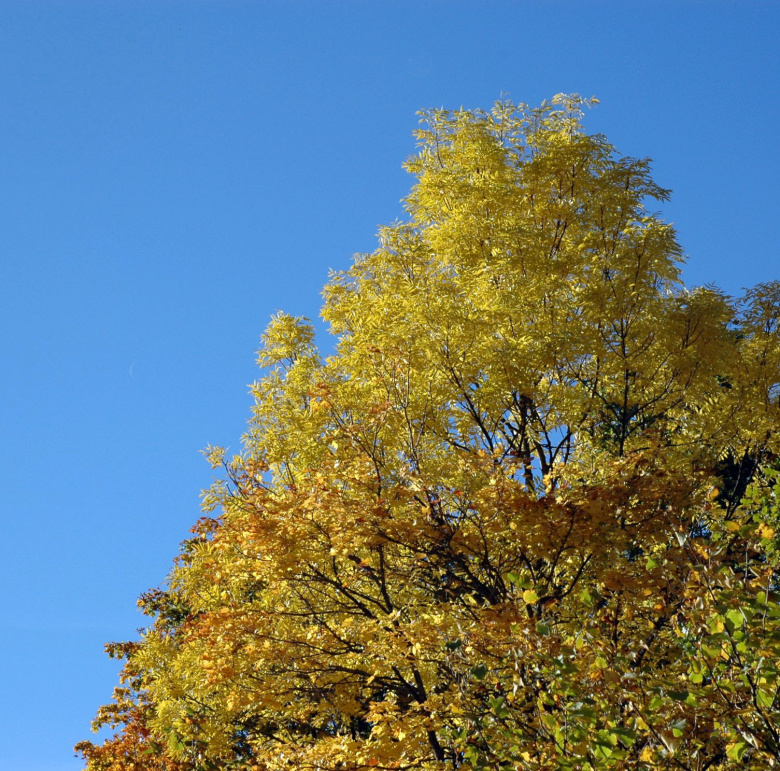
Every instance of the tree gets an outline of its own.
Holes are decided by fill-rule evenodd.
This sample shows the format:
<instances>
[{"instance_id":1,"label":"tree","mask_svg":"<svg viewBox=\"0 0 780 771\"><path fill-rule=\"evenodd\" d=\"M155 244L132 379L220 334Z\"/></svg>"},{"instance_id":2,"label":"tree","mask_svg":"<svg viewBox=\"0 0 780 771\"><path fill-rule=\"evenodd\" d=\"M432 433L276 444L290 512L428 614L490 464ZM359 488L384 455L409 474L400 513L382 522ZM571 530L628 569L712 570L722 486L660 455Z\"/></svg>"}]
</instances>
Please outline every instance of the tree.
<instances>
[{"instance_id":1,"label":"tree","mask_svg":"<svg viewBox=\"0 0 780 771\"><path fill-rule=\"evenodd\" d=\"M408 219L381 230L379 248L329 280L322 314L339 340L334 356L320 357L310 322L279 313L263 336L254 409L243 452L228 461L219 447L207 454L225 476L204 496L205 514L182 549L165 588L142 596L141 605L153 620L139 641L114 649L126 658L124 685L97 721L120 729L105 745L79 744L89 771L137 769L437 769L766 768L780 765L780 605L778 601L778 430L780 426L780 282L758 286L734 301L713 287L686 289L679 278L682 255L673 228L646 207L669 196L651 180L649 161L619 156L603 136L583 132L581 97L560 96L536 109L501 101L490 111L425 112L418 153L406 165L417 181L405 202Z\"/></svg>"}]
</instances>

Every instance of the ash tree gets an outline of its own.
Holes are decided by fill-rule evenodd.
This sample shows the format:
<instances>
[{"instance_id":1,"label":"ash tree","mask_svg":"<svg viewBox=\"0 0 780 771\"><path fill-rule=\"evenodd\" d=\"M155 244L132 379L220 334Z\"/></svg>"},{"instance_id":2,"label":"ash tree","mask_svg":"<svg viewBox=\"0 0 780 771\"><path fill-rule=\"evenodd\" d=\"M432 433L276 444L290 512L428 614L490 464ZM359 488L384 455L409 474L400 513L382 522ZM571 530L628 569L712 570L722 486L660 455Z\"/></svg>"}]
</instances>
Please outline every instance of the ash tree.
<instances>
[{"instance_id":1,"label":"ash tree","mask_svg":"<svg viewBox=\"0 0 780 771\"><path fill-rule=\"evenodd\" d=\"M687 289L680 280L682 253L674 232L652 209L669 195L651 179L649 161L620 156L604 136L586 134L582 122L586 99L561 95L537 108L501 101L490 111L425 112L416 154L405 165L414 178L403 221L381 229L378 248L326 283L322 315L339 341L333 356L320 356L309 321L279 313L263 335L252 415L241 454L229 459L219 447L207 452L221 478L205 496L205 513L184 545L164 586L139 600L151 622L139 640L109 647L125 661L122 682L95 722L116 728L112 739L78 745L89 771L178 771L316 769L764 769L780 766L778 527L780 396L780 282L759 285L735 300L712 287Z\"/></svg>"}]
</instances>

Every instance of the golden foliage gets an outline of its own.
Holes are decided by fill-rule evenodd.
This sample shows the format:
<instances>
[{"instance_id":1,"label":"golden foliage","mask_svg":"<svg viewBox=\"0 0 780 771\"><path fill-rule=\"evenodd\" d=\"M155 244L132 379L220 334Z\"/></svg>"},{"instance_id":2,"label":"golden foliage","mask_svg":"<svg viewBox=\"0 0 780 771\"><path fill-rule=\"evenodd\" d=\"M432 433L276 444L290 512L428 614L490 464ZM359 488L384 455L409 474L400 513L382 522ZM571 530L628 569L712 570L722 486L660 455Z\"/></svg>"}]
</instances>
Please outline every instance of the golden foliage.
<instances>
[{"instance_id":1,"label":"golden foliage","mask_svg":"<svg viewBox=\"0 0 780 771\"><path fill-rule=\"evenodd\" d=\"M681 253L673 228L645 207L669 195L652 181L648 161L619 157L603 136L583 133L579 97L560 96L536 109L500 101L492 111L426 112L417 154L406 165L417 180L406 202L408 221L382 229L379 248L329 280L322 314L339 340L335 355L321 359L308 321L280 314L271 321L258 357L266 372L254 387L255 405L243 453L226 463L227 477L204 496L207 514L181 552L166 589L141 598L153 622L139 642L124 650L130 684L102 714L127 725L105 746L80 745L90 771L129 769L537 769L775 767L780 757L780 625L776 565L780 283L756 287L735 303L714 288L686 289L679 280ZM213 465L223 463L222 450L208 448Z\"/></svg>"}]
</instances>

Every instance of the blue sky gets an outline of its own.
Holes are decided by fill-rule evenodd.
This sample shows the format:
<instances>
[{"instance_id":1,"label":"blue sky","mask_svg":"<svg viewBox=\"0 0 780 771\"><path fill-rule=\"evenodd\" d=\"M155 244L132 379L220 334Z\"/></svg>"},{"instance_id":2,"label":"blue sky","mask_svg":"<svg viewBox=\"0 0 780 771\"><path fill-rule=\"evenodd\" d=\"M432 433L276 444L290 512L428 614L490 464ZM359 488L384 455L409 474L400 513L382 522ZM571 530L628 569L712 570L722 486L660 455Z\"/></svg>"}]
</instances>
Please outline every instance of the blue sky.
<instances>
[{"instance_id":1,"label":"blue sky","mask_svg":"<svg viewBox=\"0 0 780 771\"><path fill-rule=\"evenodd\" d=\"M561 91L596 95L602 103L586 117L589 130L605 132L622 153L653 157L656 181L675 192L663 213L675 223L689 259L684 275L691 284L714 282L730 292L780 275L775 212L780 191L780 45L780 2L628 2L372 1L304 2L18 0L0 3L0 332L0 481L2 492L0 655L0 768L12 771L74 771L81 767L70 750L114 685L116 666L102 655L103 641L132 638L144 619L134 610L137 594L163 581L179 544L198 516L199 494L213 475L198 451L209 443L237 446L249 413L247 385L258 376L253 355L270 314L276 309L316 317L328 269L346 269L353 253L373 249L377 227L403 215L400 200L411 184L400 163L414 150L415 111L428 107L489 107L502 92L532 105Z\"/></svg>"}]
</instances>

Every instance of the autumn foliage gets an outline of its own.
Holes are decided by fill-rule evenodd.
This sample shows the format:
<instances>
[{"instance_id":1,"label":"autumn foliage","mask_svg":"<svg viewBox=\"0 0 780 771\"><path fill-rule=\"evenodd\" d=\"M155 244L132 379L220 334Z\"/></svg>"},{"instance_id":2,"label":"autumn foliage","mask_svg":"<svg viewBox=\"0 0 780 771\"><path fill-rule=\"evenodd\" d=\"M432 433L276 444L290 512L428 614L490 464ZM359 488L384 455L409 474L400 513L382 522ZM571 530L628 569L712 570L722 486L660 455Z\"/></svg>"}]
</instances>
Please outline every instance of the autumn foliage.
<instances>
[{"instance_id":1,"label":"autumn foliage","mask_svg":"<svg viewBox=\"0 0 780 771\"><path fill-rule=\"evenodd\" d=\"M764 769L780 766L780 608L778 593L780 402L780 283L761 285L734 300L712 287L685 289L679 278L682 254L673 229L652 210L668 193L652 181L648 161L619 156L605 138L582 130L583 99L560 96L536 109L500 101L492 111L431 111L418 134L419 152L406 164L416 181L406 201L407 220L382 229L379 247L328 281L322 314L339 343L332 357L320 356L309 321L279 314L263 335L254 408L242 454L229 459L216 447L207 454L223 478L204 496L205 514L184 546L164 588L141 597L151 623L138 642L113 648L126 660L122 686L96 722L117 727L113 740L78 745L89 771L176 771L316 769Z\"/></svg>"}]
</instances>

